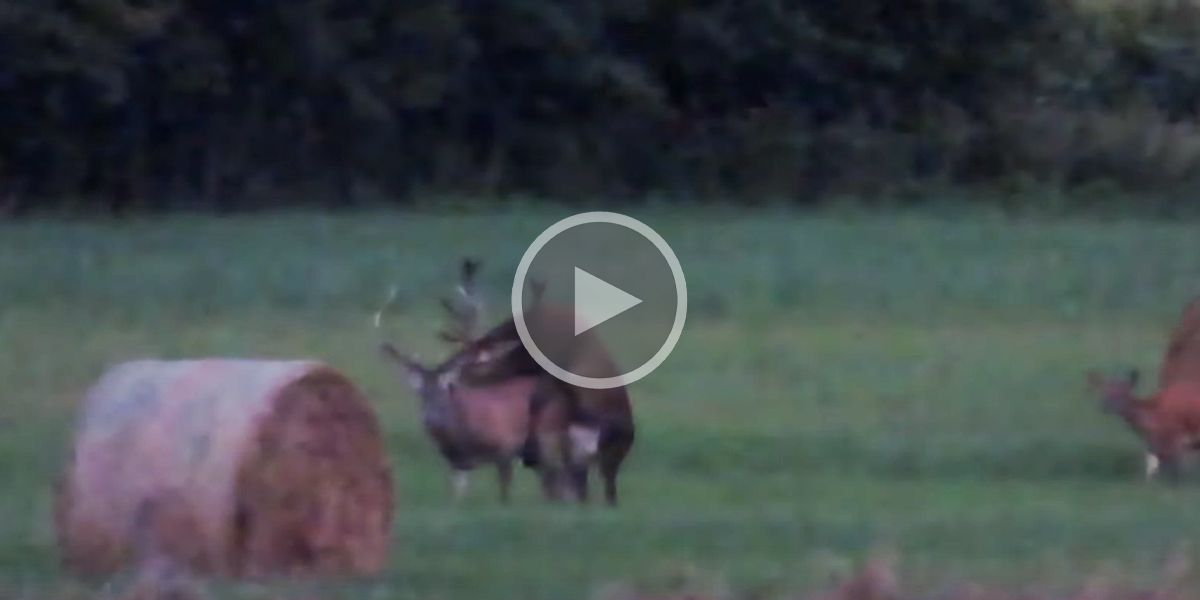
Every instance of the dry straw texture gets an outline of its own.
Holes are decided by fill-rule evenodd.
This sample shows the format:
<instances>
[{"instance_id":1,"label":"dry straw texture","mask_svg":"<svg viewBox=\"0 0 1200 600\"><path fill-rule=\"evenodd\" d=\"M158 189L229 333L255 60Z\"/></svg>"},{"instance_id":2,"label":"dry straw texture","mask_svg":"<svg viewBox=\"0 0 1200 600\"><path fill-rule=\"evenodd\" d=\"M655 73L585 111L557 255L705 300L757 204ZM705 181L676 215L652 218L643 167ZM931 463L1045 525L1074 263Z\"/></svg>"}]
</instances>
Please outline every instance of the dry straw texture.
<instances>
[{"instance_id":1,"label":"dry straw texture","mask_svg":"<svg viewBox=\"0 0 1200 600\"><path fill-rule=\"evenodd\" d=\"M226 359L168 361L142 360L115 365L89 390L75 436L74 452L58 482L55 519L64 567L83 574L107 574L139 562L168 558L195 573L237 577L281 575L358 575L378 573L385 561L393 515L392 477L373 410L358 389L341 373L319 362Z\"/></svg>"}]
</instances>

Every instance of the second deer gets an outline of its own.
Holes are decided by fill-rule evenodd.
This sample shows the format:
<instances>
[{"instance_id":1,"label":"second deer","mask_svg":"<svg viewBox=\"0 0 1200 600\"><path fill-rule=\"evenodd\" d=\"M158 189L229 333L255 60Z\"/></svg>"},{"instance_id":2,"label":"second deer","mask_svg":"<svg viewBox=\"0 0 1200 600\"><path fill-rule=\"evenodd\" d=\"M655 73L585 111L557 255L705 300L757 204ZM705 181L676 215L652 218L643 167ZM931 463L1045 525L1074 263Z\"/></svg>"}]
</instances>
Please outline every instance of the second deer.
<instances>
[{"instance_id":1,"label":"second deer","mask_svg":"<svg viewBox=\"0 0 1200 600\"><path fill-rule=\"evenodd\" d=\"M1130 370L1124 377L1104 377L1094 370L1087 373L1088 390L1100 396L1103 410L1123 419L1145 443L1145 478L1152 479L1161 468L1172 483L1179 481L1181 461L1188 452L1200 449L1200 382L1181 380L1172 382L1148 397L1138 397L1135 390L1140 377L1139 370Z\"/></svg>"}]
</instances>

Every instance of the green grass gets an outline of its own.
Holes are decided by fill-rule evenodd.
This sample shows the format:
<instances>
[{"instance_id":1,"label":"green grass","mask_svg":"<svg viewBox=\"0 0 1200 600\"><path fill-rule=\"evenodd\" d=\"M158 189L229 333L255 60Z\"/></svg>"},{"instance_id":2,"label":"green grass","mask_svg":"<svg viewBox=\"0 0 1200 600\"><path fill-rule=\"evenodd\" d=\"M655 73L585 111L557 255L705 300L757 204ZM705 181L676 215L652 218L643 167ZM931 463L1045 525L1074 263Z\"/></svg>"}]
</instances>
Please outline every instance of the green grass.
<instances>
[{"instance_id":1,"label":"green grass","mask_svg":"<svg viewBox=\"0 0 1200 600\"><path fill-rule=\"evenodd\" d=\"M623 505L618 509L544 506L530 471L519 471L514 506L498 507L493 473L480 471L465 505L450 506L444 467L418 429L413 398L377 359L369 317L393 282L402 286L401 312L391 322L394 336L428 356L438 356L436 296L449 288L462 253L483 254L493 316L504 312L511 275L525 247L545 227L569 212L520 212L468 216L383 213L334 217L298 214L223 220L188 217L120 223L46 222L0 226L0 582L25 590L53 589L59 577L49 515L49 485L68 447L76 400L108 364L139 356L247 355L320 358L348 372L375 402L396 469L398 513L389 568L381 581L368 583L371 598L581 598L614 579L666 586L676 574L693 568L738 587L766 584L800 589L879 540L894 540L905 576L922 582L948 576L1014 579L1035 576L1077 578L1102 561L1117 560L1135 576L1149 576L1174 545L1200 532L1200 471L1180 490L1142 483L1137 440L1082 392L1085 369L1141 366L1150 385L1168 334L1183 306L1200 288L1200 244L1193 224L1010 221L982 216L941 219L911 215L802 217L783 213L635 212L673 245L687 275L691 312L676 351L655 373L631 386L640 435L622 477Z\"/></svg>"}]
</instances>

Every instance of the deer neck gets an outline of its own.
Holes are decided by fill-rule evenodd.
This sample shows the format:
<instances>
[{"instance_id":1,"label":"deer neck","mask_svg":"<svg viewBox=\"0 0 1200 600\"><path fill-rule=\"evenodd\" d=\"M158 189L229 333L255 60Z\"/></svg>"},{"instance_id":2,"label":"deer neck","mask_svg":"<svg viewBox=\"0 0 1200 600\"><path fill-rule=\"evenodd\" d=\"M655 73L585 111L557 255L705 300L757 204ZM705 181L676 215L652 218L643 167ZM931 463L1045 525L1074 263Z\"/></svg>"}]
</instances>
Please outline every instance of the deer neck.
<instances>
[{"instance_id":1,"label":"deer neck","mask_svg":"<svg viewBox=\"0 0 1200 600\"><path fill-rule=\"evenodd\" d=\"M1143 399L1130 395L1116 403L1114 410L1135 432L1141 433L1145 431L1147 427L1150 413L1153 407L1153 399Z\"/></svg>"},{"instance_id":2,"label":"deer neck","mask_svg":"<svg viewBox=\"0 0 1200 600\"><path fill-rule=\"evenodd\" d=\"M454 391L450 391L445 397L436 401L427 403L423 408L423 419L426 427L452 439L457 439L467 429L467 425L460 399Z\"/></svg>"}]
</instances>

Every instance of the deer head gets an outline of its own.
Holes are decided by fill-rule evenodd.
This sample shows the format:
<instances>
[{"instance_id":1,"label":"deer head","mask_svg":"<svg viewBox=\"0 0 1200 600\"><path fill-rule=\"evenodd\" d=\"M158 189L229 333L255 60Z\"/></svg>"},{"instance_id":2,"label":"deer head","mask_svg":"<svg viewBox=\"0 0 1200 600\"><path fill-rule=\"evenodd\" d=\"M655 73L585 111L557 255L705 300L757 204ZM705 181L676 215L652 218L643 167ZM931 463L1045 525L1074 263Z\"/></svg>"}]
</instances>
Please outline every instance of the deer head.
<instances>
[{"instance_id":1,"label":"deer head","mask_svg":"<svg viewBox=\"0 0 1200 600\"><path fill-rule=\"evenodd\" d=\"M1100 397L1102 410L1108 413L1130 418L1132 410L1140 404L1140 400L1136 396L1136 386L1140 379L1140 370L1132 369L1123 377L1106 377L1093 370L1087 373L1087 386L1089 393L1096 394Z\"/></svg>"},{"instance_id":2,"label":"deer head","mask_svg":"<svg viewBox=\"0 0 1200 600\"><path fill-rule=\"evenodd\" d=\"M402 351L390 340L382 339L378 345L382 354L398 367L401 376L421 400L427 419L441 412L452 396L453 388L457 383L463 367L474 364L486 364L503 356L520 345L521 342L497 344L477 352L459 353L437 366L427 366L421 363L418 357ZM394 287L388 299L375 315L376 329L382 328L382 316L387 307L397 295Z\"/></svg>"}]
</instances>

